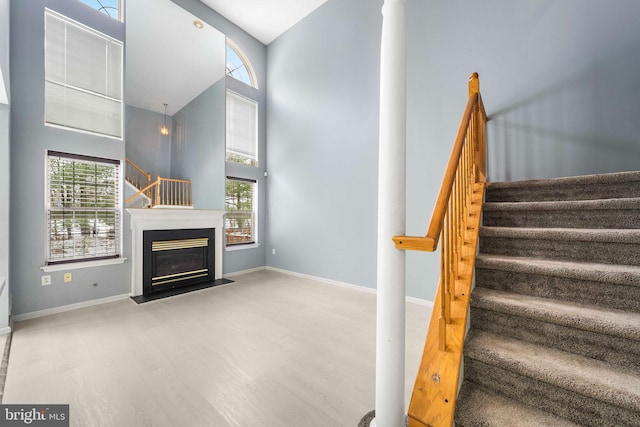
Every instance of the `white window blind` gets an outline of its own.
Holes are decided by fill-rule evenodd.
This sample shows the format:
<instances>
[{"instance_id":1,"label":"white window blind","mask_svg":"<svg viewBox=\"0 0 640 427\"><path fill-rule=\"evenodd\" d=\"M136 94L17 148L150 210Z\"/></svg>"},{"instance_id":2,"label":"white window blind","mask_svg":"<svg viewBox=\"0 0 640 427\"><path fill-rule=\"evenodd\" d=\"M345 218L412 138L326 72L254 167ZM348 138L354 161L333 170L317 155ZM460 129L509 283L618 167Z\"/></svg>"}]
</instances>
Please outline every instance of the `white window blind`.
<instances>
[{"instance_id":1,"label":"white window blind","mask_svg":"<svg viewBox=\"0 0 640 427\"><path fill-rule=\"evenodd\" d=\"M106 159L49 151L47 155L47 195L46 199L47 213L47 264L120 257L121 225L120 162L116 160Z\"/></svg>"},{"instance_id":2,"label":"white window blind","mask_svg":"<svg viewBox=\"0 0 640 427\"><path fill-rule=\"evenodd\" d=\"M46 9L45 16L45 123L114 137L122 139L123 117L122 92L123 57L123 43Z\"/></svg>"},{"instance_id":3,"label":"white window blind","mask_svg":"<svg viewBox=\"0 0 640 427\"><path fill-rule=\"evenodd\" d=\"M231 91L227 91L226 112L226 141L227 161L232 161L257 166L258 119L258 103L252 100Z\"/></svg>"}]
</instances>

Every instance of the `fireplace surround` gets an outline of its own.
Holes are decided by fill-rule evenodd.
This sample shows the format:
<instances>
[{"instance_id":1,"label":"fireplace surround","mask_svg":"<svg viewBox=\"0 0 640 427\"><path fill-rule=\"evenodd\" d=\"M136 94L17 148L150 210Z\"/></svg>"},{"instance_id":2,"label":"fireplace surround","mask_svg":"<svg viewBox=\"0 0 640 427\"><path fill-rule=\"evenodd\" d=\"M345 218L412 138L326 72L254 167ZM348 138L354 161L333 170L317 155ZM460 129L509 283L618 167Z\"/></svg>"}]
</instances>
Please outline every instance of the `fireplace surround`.
<instances>
[{"instance_id":1,"label":"fireplace surround","mask_svg":"<svg viewBox=\"0 0 640 427\"><path fill-rule=\"evenodd\" d=\"M213 247L214 256L213 265L213 279L222 279L223 243L223 221L225 212L216 210L186 209L157 209L126 209L130 217L131 237L131 259L132 263L131 272L131 297L140 296L144 294L143 277L144 249L144 231L160 230L209 229L215 229Z\"/></svg>"}]
</instances>

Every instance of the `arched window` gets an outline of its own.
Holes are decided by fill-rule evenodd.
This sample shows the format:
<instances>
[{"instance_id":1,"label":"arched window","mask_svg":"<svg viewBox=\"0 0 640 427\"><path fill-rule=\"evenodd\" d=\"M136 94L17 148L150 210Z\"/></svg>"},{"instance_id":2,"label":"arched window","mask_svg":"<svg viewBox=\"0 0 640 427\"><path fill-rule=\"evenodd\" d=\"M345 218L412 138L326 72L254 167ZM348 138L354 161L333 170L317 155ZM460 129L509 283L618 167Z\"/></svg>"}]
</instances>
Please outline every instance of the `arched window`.
<instances>
[{"instance_id":1,"label":"arched window","mask_svg":"<svg viewBox=\"0 0 640 427\"><path fill-rule=\"evenodd\" d=\"M79 0L82 2L111 17L122 21L122 6L123 0Z\"/></svg>"},{"instance_id":2,"label":"arched window","mask_svg":"<svg viewBox=\"0 0 640 427\"><path fill-rule=\"evenodd\" d=\"M254 70L246 56L234 42L227 37L226 52L226 74L252 87L257 88L258 86Z\"/></svg>"}]
</instances>

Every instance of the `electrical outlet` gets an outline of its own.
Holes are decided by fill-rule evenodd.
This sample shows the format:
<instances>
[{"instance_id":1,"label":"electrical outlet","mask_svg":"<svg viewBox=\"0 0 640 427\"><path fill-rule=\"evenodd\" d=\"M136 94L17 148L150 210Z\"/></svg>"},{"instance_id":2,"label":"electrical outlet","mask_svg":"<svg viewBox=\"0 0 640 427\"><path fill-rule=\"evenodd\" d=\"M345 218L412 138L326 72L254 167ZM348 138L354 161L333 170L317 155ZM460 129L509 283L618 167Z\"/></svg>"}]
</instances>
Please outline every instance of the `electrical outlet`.
<instances>
[{"instance_id":1,"label":"electrical outlet","mask_svg":"<svg viewBox=\"0 0 640 427\"><path fill-rule=\"evenodd\" d=\"M46 286L51 285L51 276L49 275L43 275L41 278L41 282L42 286Z\"/></svg>"},{"instance_id":2,"label":"electrical outlet","mask_svg":"<svg viewBox=\"0 0 640 427\"><path fill-rule=\"evenodd\" d=\"M272 248L272 255L276 255L276 249L274 248Z\"/></svg>"},{"instance_id":3,"label":"electrical outlet","mask_svg":"<svg viewBox=\"0 0 640 427\"><path fill-rule=\"evenodd\" d=\"M72 280L72 273L68 272L70 273L65 273L63 277L64 277L64 282L71 282Z\"/></svg>"}]
</instances>

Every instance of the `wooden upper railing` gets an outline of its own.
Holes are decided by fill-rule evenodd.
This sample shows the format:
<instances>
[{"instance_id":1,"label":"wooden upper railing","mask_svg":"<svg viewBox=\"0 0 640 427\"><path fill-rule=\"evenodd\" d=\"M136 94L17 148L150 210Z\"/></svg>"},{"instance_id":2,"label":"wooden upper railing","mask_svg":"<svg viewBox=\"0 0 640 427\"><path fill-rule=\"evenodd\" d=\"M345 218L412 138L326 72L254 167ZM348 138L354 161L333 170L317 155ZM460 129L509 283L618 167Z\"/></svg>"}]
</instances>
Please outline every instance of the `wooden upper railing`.
<instances>
[{"instance_id":1,"label":"wooden upper railing","mask_svg":"<svg viewBox=\"0 0 640 427\"><path fill-rule=\"evenodd\" d=\"M156 181L151 182L151 174L145 171L127 158L126 163L127 167L125 177L126 180L136 187L139 191L130 197L125 202L125 206L132 208L145 208L157 206L168 206L189 207L193 206L192 197L192 186L191 181L187 180L157 177Z\"/></svg>"},{"instance_id":2,"label":"wooden upper railing","mask_svg":"<svg viewBox=\"0 0 640 427\"><path fill-rule=\"evenodd\" d=\"M453 421L468 308L480 221L480 214L486 178L486 115L479 91L479 77L475 72L469 79L469 97L452 150L427 232L425 236L397 236L393 238L398 249L426 251L435 251L440 243L441 255L439 284L420 369L418 374L409 408L409 426L451 426Z\"/></svg>"}]
</instances>

